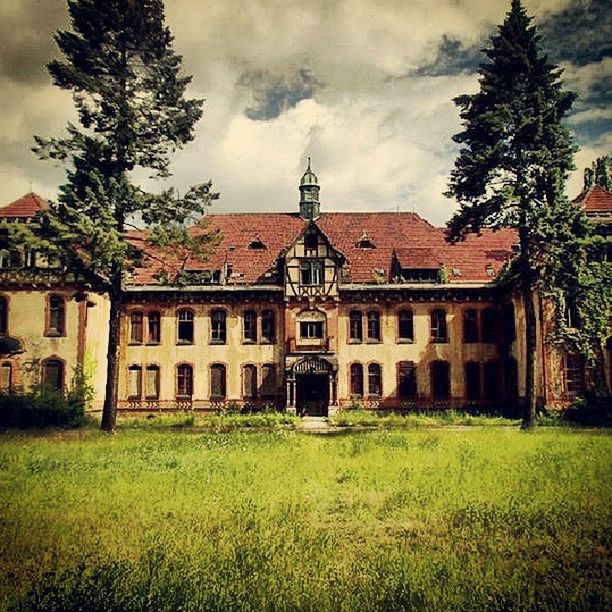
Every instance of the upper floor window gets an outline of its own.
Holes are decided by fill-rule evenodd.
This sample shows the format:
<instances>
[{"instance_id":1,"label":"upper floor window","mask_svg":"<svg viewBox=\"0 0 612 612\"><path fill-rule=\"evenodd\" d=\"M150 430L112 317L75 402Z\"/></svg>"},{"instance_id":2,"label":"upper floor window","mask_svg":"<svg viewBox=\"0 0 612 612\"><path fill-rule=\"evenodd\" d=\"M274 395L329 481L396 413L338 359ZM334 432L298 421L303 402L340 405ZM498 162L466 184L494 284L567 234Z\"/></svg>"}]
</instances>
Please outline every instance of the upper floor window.
<instances>
[{"instance_id":1,"label":"upper floor window","mask_svg":"<svg viewBox=\"0 0 612 612\"><path fill-rule=\"evenodd\" d=\"M243 316L243 340L246 342L257 342L257 316L255 310L245 310Z\"/></svg>"},{"instance_id":2,"label":"upper floor window","mask_svg":"<svg viewBox=\"0 0 612 612\"><path fill-rule=\"evenodd\" d=\"M4 335L8 333L8 298L4 296L0 296L0 335Z\"/></svg>"},{"instance_id":3,"label":"upper floor window","mask_svg":"<svg viewBox=\"0 0 612 612\"><path fill-rule=\"evenodd\" d=\"M431 364L431 390L433 399L448 399L450 396L450 366L448 362L444 361L433 361Z\"/></svg>"},{"instance_id":4,"label":"upper floor window","mask_svg":"<svg viewBox=\"0 0 612 612\"><path fill-rule=\"evenodd\" d=\"M227 316L225 310L218 309L211 311L211 344L226 344L226 320Z\"/></svg>"},{"instance_id":5,"label":"upper floor window","mask_svg":"<svg viewBox=\"0 0 612 612\"><path fill-rule=\"evenodd\" d=\"M570 353L565 355L565 373L564 371L565 392L572 397L583 393L585 389L585 382L584 361L580 355L575 353Z\"/></svg>"},{"instance_id":6,"label":"upper floor window","mask_svg":"<svg viewBox=\"0 0 612 612\"><path fill-rule=\"evenodd\" d=\"M143 314L141 311L131 312L130 319L130 343L137 344L141 344L143 340Z\"/></svg>"},{"instance_id":7,"label":"upper floor window","mask_svg":"<svg viewBox=\"0 0 612 612\"><path fill-rule=\"evenodd\" d=\"M65 336L65 301L62 296L52 295L48 297L46 335L51 336Z\"/></svg>"},{"instance_id":8,"label":"upper floor window","mask_svg":"<svg viewBox=\"0 0 612 612\"><path fill-rule=\"evenodd\" d=\"M350 367L350 391L351 397L355 398L359 398L363 397L364 388L363 369L362 364L358 363L353 363Z\"/></svg>"},{"instance_id":9,"label":"upper floor window","mask_svg":"<svg viewBox=\"0 0 612 612\"><path fill-rule=\"evenodd\" d=\"M349 313L349 340L353 342L360 342L363 340L362 317L361 311L357 310L351 310Z\"/></svg>"},{"instance_id":10,"label":"upper floor window","mask_svg":"<svg viewBox=\"0 0 612 612\"><path fill-rule=\"evenodd\" d=\"M464 343L476 343L479 341L478 314L477 310L473 309L466 309L463 314L463 335Z\"/></svg>"},{"instance_id":11,"label":"upper floor window","mask_svg":"<svg viewBox=\"0 0 612 612\"><path fill-rule=\"evenodd\" d=\"M318 247L318 235L314 232L310 232L304 235L304 247L307 255L316 255Z\"/></svg>"},{"instance_id":12,"label":"upper floor window","mask_svg":"<svg viewBox=\"0 0 612 612\"><path fill-rule=\"evenodd\" d=\"M145 399L159 399L160 379L160 371L159 366L153 364L146 367L145 376Z\"/></svg>"},{"instance_id":13,"label":"upper floor window","mask_svg":"<svg viewBox=\"0 0 612 612\"><path fill-rule=\"evenodd\" d=\"M131 365L128 369L128 398L133 399L140 399L142 391L142 369L140 365Z\"/></svg>"},{"instance_id":14,"label":"upper floor window","mask_svg":"<svg viewBox=\"0 0 612 612\"><path fill-rule=\"evenodd\" d=\"M262 367L262 373L261 396L263 398L273 398L276 394L276 368L275 364L264 364Z\"/></svg>"},{"instance_id":15,"label":"upper floor window","mask_svg":"<svg viewBox=\"0 0 612 612\"><path fill-rule=\"evenodd\" d=\"M215 364L210 367L211 381L211 389L210 400L223 400L226 396L226 367L222 364Z\"/></svg>"},{"instance_id":16,"label":"upper floor window","mask_svg":"<svg viewBox=\"0 0 612 612\"><path fill-rule=\"evenodd\" d=\"M488 308L481 311L481 320L482 342L487 343L495 343L499 340L498 333L498 320L496 310Z\"/></svg>"},{"instance_id":17,"label":"upper floor window","mask_svg":"<svg viewBox=\"0 0 612 612\"><path fill-rule=\"evenodd\" d=\"M412 399L416 397L417 393L416 374L416 370L414 362L410 361L403 361L398 363L398 367L397 374L398 378L397 383L398 393L398 397L402 399Z\"/></svg>"},{"instance_id":18,"label":"upper floor window","mask_svg":"<svg viewBox=\"0 0 612 612\"><path fill-rule=\"evenodd\" d=\"M439 309L431 311L431 342L436 343L444 343L448 342L447 326L446 321L446 314L445 310Z\"/></svg>"},{"instance_id":19,"label":"upper floor window","mask_svg":"<svg viewBox=\"0 0 612 612\"><path fill-rule=\"evenodd\" d=\"M262 335L262 342L272 344L275 342L276 330L275 331L276 324L275 311L268 309L262 311Z\"/></svg>"},{"instance_id":20,"label":"upper floor window","mask_svg":"<svg viewBox=\"0 0 612 612\"><path fill-rule=\"evenodd\" d=\"M308 339L322 339L324 336L324 321L300 321L300 337Z\"/></svg>"},{"instance_id":21,"label":"upper floor window","mask_svg":"<svg viewBox=\"0 0 612 612\"><path fill-rule=\"evenodd\" d=\"M160 342L161 332L161 322L160 313L156 311L150 311L147 316L148 320L148 340L147 340L149 344L157 344Z\"/></svg>"},{"instance_id":22,"label":"upper floor window","mask_svg":"<svg viewBox=\"0 0 612 612\"><path fill-rule=\"evenodd\" d=\"M177 366L177 373L176 390L177 398L184 399L190 399L193 395L193 367L188 364L181 364Z\"/></svg>"},{"instance_id":23,"label":"upper floor window","mask_svg":"<svg viewBox=\"0 0 612 612\"><path fill-rule=\"evenodd\" d=\"M58 391L63 391L64 387L64 378L65 374L64 369L64 363L58 359L48 359L43 362L43 384L44 384Z\"/></svg>"},{"instance_id":24,"label":"upper floor window","mask_svg":"<svg viewBox=\"0 0 612 612\"><path fill-rule=\"evenodd\" d=\"M382 397L382 385L381 366L376 363L371 363L368 367L368 396L378 397Z\"/></svg>"},{"instance_id":25,"label":"upper floor window","mask_svg":"<svg viewBox=\"0 0 612 612\"><path fill-rule=\"evenodd\" d=\"M182 309L177 312L178 317L177 328L177 342L180 344L193 344L194 338L194 313L189 309Z\"/></svg>"},{"instance_id":26,"label":"upper floor window","mask_svg":"<svg viewBox=\"0 0 612 612\"><path fill-rule=\"evenodd\" d=\"M381 339L380 315L379 311L372 310L367 312L367 337L368 341L380 341Z\"/></svg>"},{"instance_id":27,"label":"upper floor window","mask_svg":"<svg viewBox=\"0 0 612 612\"><path fill-rule=\"evenodd\" d=\"M14 250L10 251L4 250L6 251L0 251L0 268L7 269L18 268L22 265L22 261L21 252Z\"/></svg>"},{"instance_id":28,"label":"upper floor window","mask_svg":"<svg viewBox=\"0 0 612 612\"><path fill-rule=\"evenodd\" d=\"M243 368L243 399L255 399L257 396L257 369L255 365L245 365Z\"/></svg>"},{"instance_id":29,"label":"upper floor window","mask_svg":"<svg viewBox=\"0 0 612 612\"><path fill-rule=\"evenodd\" d=\"M477 362L467 362L465 365L465 392L467 400L476 401L480 399L480 364Z\"/></svg>"},{"instance_id":30,"label":"upper floor window","mask_svg":"<svg viewBox=\"0 0 612 612\"><path fill-rule=\"evenodd\" d=\"M324 266L322 261L318 260L314 260L310 261L302 261L300 265L300 284L303 286L322 285L324 282Z\"/></svg>"},{"instance_id":31,"label":"upper floor window","mask_svg":"<svg viewBox=\"0 0 612 612\"><path fill-rule=\"evenodd\" d=\"M578 311L575 300L569 297L567 297L565 301L565 323L568 328L576 328L580 326Z\"/></svg>"},{"instance_id":32,"label":"upper floor window","mask_svg":"<svg viewBox=\"0 0 612 612\"><path fill-rule=\"evenodd\" d=\"M401 310L398 314L398 336L400 341L409 342L414 342L414 337L413 314L412 310Z\"/></svg>"}]
</instances>

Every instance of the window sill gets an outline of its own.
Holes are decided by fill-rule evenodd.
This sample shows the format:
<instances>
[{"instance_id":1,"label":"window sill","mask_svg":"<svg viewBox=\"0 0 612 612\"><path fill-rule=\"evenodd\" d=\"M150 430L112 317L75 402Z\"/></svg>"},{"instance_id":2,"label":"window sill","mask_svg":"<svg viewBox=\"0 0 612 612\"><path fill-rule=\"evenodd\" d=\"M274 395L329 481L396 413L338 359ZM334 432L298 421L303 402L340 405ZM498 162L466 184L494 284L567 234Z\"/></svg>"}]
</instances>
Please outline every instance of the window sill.
<instances>
[{"instance_id":1,"label":"window sill","mask_svg":"<svg viewBox=\"0 0 612 612\"><path fill-rule=\"evenodd\" d=\"M261 342L262 345L273 345L275 344L275 340L273 339L262 339Z\"/></svg>"},{"instance_id":2,"label":"window sill","mask_svg":"<svg viewBox=\"0 0 612 612\"><path fill-rule=\"evenodd\" d=\"M148 401L157 401L159 400L159 396L145 396L145 400Z\"/></svg>"},{"instance_id":3,"label":"window sill","mask_svg":"<svg viewBox=\"0 0 612 612\"><path fill-rule=\"evenodd\" d=\"M406 338L399 338L395 341L399 344L413 344L415 343L414 339Z\"/></svg>"},{"instance_id":4,"label":"window sill","mask_svg":"<svg viewBox=\"0 0 612 612\"><path fill-rule=\"evenodd\" d=\"M142 344L142 342L130 342L129 341L128 346L141 346Z\"/></svg>"},{"instance_id":5,"label":"window sill","mask_svg":"<svg viewBox=\"0 0 612 612\"><path fill-rule=\"evenodd\" d=\"M382 342L382 340L378 339L367 339L366 344L381 344Z\"/></svg>"},{"instance_id":6,"label":"window sill","mask_svg":"<svg viewBox=\"0 0 612 612\"><path fill-rule=\"evenodd\" d=\"M146 343L148 347L149 346L158 346L160 345L160 341L150 341Z\"/></svg>"},{"instance_id":7,"label":"window sill","mask_svg":"<svg viewBox=\"0 0 612 612\"><path fill-rule=\"evenodd\" d=\"M244 345L253 345L257 344L256 340L252 340L248 339L250 340L243 340L242 343Z\"/></svg>"},{"instance_id":8,"label":"window sill","mask_svg":"<svg viewBox=\"0 0 612 612\"><path fill-rule=\"evenodd\" d=\"M177 341L176 344L178 346L191 346L195 343L192 342L184 341Z\"/></svg>"},{"instance_id":9,"label":"window sill","mask_svg":"<svg viewBox=\"0 0 612 612\"><path fill-rule=\"evenodd\" d=\"M55 338L66 337L66 334L57 332L48 331L43 335L46 337Z\"/></svg>"},{"instance_id":10,"label":"window sill","mask_svg":"<svg viewBox=\"0 0 612 612\"><path fill-rule=\"evenodd\" d=\"M348 342L348 344L355 344L353 345L362 344L363 342L363 340L359 339L349 339Z\"/></svg>"},{"instance_id":11,"label":"window sill","mask_svg":"<svg viewBox=\"0 0 612 612\"><path fill-rule=\"evenodd\" d=\"M142 399L141 396L128 396L128 401L140 401Z\"/></svg>"},{"instance_id":12,"label":"window sill","mask_svg":"<svg viewBox=\"0 0 612 612\"><path fill-rule=\"evenodd\" d=\"M189 396L177 395L175 399L178 401L192 401L193 397L194 396Z\"/></svg>"},{"instance_id":13,"label":"window sill","mask_svg":"<svg viewBox=\"0 0 612 612\"><path fill-rule=\"evenodd\" d=\"M447 340L436 340L432 339L431 342L433 344L447 344L450 342Z\"/></svg>"},{"instance_id":14,"label":"window sill","mask_svg":"<svg viewBox=\"0 0 612 612\"><path fill-rule=\"evenodd\" d=\"M211 340L210 343L210 345L226 345L226 341L216 340Z\"/></svg>"},{"instance_id":15,"label":"window sill","mask_svg":"<svg viewBox=\"0 0 612 612\"><path fill-rule=\"evenodd\" d=\"M210 401L225 401L227 397L223 396L210 396Z\"/></svg>"}]
</instances>

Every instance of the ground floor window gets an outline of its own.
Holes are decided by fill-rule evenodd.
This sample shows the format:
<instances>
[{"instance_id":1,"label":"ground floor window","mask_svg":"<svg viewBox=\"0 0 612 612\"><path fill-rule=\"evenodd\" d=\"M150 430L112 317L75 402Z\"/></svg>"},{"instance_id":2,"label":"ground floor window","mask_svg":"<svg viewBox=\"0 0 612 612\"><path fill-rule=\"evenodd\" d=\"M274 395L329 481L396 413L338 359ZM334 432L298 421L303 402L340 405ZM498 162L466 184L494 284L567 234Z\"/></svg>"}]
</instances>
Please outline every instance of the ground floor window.
<instances>
[{"instance_id":1,"label":"ground floor window","mask_svg":"<svg viewBox=\"0 0 612 612\"><path fill-rule=\"evenodd\" d=\"M262 367L262 377L261 394L262 398L273 398L276 394L276 368L274 364L264 364Z\"/></svg>"},{"instance_id":2,"label":"ground floor window","mask_svg":"<svg viewBox=\"0 0 612 612\"><path fill-rule=\"evenodd\" d=\"M584 361L580 355L574 353L570 353L565 355L565 370L564 374L565 384L565 390L568 395L575 396L584 392L585 388Z\"/></svg>"},{"instance_id":3,"label":"ground floor window","mask_svg":"<svg viewBox=\"0 0 612 612\"><path fill-rule=\"evenodd\" d=\"M434 361L431 365L431 389L433 399L439 400L448 399L450 396L450 364L445 361Z\"/></svg>"},{"instance_id":4,"label":"ground floor window","mask_svg":"<svg viewBox=\"0 0 612 612\"><path fill-rule=\"evenodd\" d=\"M416 370L414 362L410 361L403 361L398 364L397 374L398 378L397 384L398 388L398 396L402 399L411 399L415 398L417 394L416 375Z\"/></svg>"},{"instance_id":5,"label":"ground floor window","mask_svg":"<svg viewBox=\"0 0 612 612\"><path fill-rule=\"evenodd\" d=\"M245 365L243 368L243 398L247 400L251 400L257 398L257 370L256 366L252 365Z\"/></svg>"},{"instance_id":6,"label":"ground floor window","mask_svg":"<svg viewBox=\"0 0 612 612\"><path fill-rule=\"evenodd\" d=\"M187 364L180 364L177 368L177 383L176 387L177 391L177 398L186 399L191 399L193 392L193 369L191 365Z\"/></svg>"},{"instance_id":7,"label":"ground floor window","mask_svg":"<svg viewBox=\"0 0 612 612\"><path fill-rule=\"evenodd\" d=\"M64 363L57 359L48 359L43 362L43 383L47 386L60 391L63 391L64 385Z\"/></svg>"},{"instance_id":8,"label":"ground floor window","mask_svg":"<svg viewBox=\"0 0 612 612\"><path fill-rule=\"evenodd\" d=\"M469 362L465 364L465 387L466 399L472 401L476 401L480 399L480 364L477 362Z\"/></svg>"},{"instance_id":9,"label":"ground floor window","mask_svg":"<svg viewBox=\"0 0 612 612\"><path fill-rule=\"evenodd\" d=\"M223 400L226 396L226 367L222 364L215 364L210 367L211 381L211 389L210 400Z\"/></svg>"},{"instance_id":10,"label":"ground floor window","mask_svg":"<svg viewBox=\"0 0 612 612\"><path fill-rule=\"evenodd\" d=\"M382 397L382 384L381 365L373 363L368 366L368 395L375 397Z\"/></svg>"},{"instance_id":11,"label":"ground floor window","mask_svg":"<svg viewBox=\"0 0 612 612\"><path fill-rule=\"evenodd\" d=\"M499 386L500 374L500 370L498 362L488 362L484 364L483 380L484 394L485 401L493 401L499 398L500 384Z\"/></svg>"},{"instance_id":12,"label":"ground floor window","mask_svg":"<svg viewBox=\"0 0 612 612\"><path fill-rule=\"evenodd\" d=\"M351 397L355 398L359 398L363 397L363 391L364 387L363 382L363 368L362 364L355 363L350 366L350 391Z\"/></svg>"},{"instance_id":13,"label":"ground floor window","mask_svg":"<svg viewBox=\"0 0 612 612\"><path fill-rule=\"evenodd\" d=\"M146 399L159 399L160 375L160 368L156 365L150 365L146 367L145 384L145 395Z\"/></svg>"}]
</instances>

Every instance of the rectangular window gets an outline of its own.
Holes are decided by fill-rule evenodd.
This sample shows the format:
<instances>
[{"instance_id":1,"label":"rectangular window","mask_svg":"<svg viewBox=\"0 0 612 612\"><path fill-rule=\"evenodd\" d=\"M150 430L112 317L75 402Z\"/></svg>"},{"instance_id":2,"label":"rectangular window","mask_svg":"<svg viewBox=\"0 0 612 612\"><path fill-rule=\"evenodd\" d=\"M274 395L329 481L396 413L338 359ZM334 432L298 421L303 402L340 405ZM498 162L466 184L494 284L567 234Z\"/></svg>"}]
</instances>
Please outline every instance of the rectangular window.
<instances>
[{"instance_id":1,"label":"rectangular window","mask_svg":"<svg viewBox=\"0 0 612 612\"><path fill-rule=\"evenodd\" d=\"M243 318L243 342L257 342L257 319L256 312L252 310L244 311Z\"/></svg>"},{"instance_id":2,"label":"rectangular window","mask_svg":"<svg viewBox=\"0 0 612 612\"><path fill-rule=\"evenodd\" d=\"M349 314L349 340L356 343L361 342L363 338L362 321L362 315L361 311L356 310L352 310Z\"/></svg>"},{"instance_id":3,"label":"rectangular window","mask_svg":"<svg viewBox=\"0 0 612 612\"><path fill-rule=\"evenodd\" d=\"M305 286L322 285L324 282L324 266L322 261L318 260L313 260L311 261L303 261L300 266L300 281L301 285Z\"/></svg>"},{"instance_id":4,"label":"rectangular window","mask_svg":"<svg viewBox=\"0 0 612 612\"><path fill-rule=\"evenodd\" d=\"M434 361L431 365L431 387L433 399L438 400L444 400L450 398L450 366L448 362L444 361Z\"/></svg>"},{"instance_id":5,"label":"rectangular window","mask_svg":"<svg viewBox=\"0 0 612 612\"><path fill-rule=\"evenodd\" d=\"M440 308L431 312L431 342L436 343L444 343L448 342L446 319L446 312Z\"/></svg>"},{"instance_id":6,"label":"rectangular window","mask_svg":"<svg viewBox=\"0 0 612 612\"><path fill-rule=\"evenodd\" d=\"M472 401L476 401L480 399L480 364L476 362L468 362L465 366L465 387L466 399Z\"/></svg>"},{"instance_id":7,"label":"rectangular window","mask_svg":"<svg viewBox=\"0 0 612 612\"><path fill-rule=\"evenodd\" d=\"M463 333L464 343L476 343L479 341L478 324L478 312L474 309L469 309L464 311L463 318Z\"/></svg>"},{"instance_id":8,"label":"rectangular window","mask_svg":"<svg viewBox=\"0 0 612 612\"><path fill-rule=\"evenodd\" d=\"M161 324L160 313L156 311L152 311L148 313L148 344L159 344L161 335Z\"/></svg>"},{"instance_id":9,"label":"rectangular window","mask_svg":"<svg viewBox=\"0 0 612 612\"><path fill-rule=\"evenodd\" d=\"M380 313L377 311L369 311L367 314L367 337L368 341L380 342L381 338L380 317Z\"/></svg>"},{"instance_id":10,"label":"rectangular window","mask_svg":"<svg viewBox=\"0 0 612 612\"><path fill-rule=\"evenodd\" d=\"M414 342L413 312L410 310L401 310L398 315L398 332L399 340L403 342Z\"/></svg>"},{"instance_id":11,"label":"rectangular window","mask_svg":"<svg viewBox=\"0 0 612 612\"><path fill-rule=\"evenodd\" d=\"M580 355L576 354L567 354L565 357L565 388L566 392L569 396L574 397L583 393L585 389L584 362Z\"/></svg>"},{"instance_id":12,"label":"rectangular window","mask_svg":"<svg viewBox=\"0 0 612 612\"><path fill-rule=\"evenodd\" d=\"M177 344L193 344L194 336L194 316L192 311L187 309L178 310Z\"/></svg>"},{"instance_id":13,"label":"rectangular window","mask_svg":"<svg viewBox=\"0 0 612 612\"><path fill-rule=\"evenodd\" d=\"M8 362L4 362L0 367L0 393L11 393L12 389L12 365Z\"/></svg>"},{"instance_id":14,"label":"rectangular window","mask_svg":"<svg viewBox=\"0 0 612 612\"><path fill-rule=\"evenodd\" d=\"M177 367L177 398L187 399L191 399L193 392L193 367L187 364L182 364Z\"/></svg>"},{"instance_id":15,"label":"rectangular window","mask_svg":"<svg viewBox=\"0 0 612 612\"><path fill-rule=\"evenodd\" d=\"M350 368L350 381L351 397L355 398L359 398L363 397L364 386L363 373L363 366L358 363L353 363Z\"/></svg>"},{"instance_id":16,"label":"rectangular window","mask_svg":"<svg viewBox=\"0 0 612 612\"><path fill-rule=\"evenodd\" d=\"M301 338L310 339L322 339L324 336L324 323L321 321L301 321L300 324L300 334Z\"/></svg>"},{"instance_id":17,"label":"rectangular window","mask_svg":"<svg viewBox=\"0 0 612 612\"><path fill-rule=\"evenodd\" d=\"M274 364L266 364L262 366L262 379L261 394L262 398L274 398L276 395L276 368Z\"/></svg>"},{"instance_id":18,"label":"rectangular window","mask_svg":"<svg viewBox=\"0 0 612 612\"><path fill-rule=\"evenodd\" d=\"M499 386L500 376L500 370L498 362L488 362L484 364L483 371L483 376L484 398L488 401L493 401L499 399L500 385Z\"/></svg>"},{"instance_id":19,"label":"rectangular window","mask_svg":"<svg viewBox=\"0 0 612 612\"><path fill-rule=\"evenodd\" d=\"M48 311L46 335L53 336L61 336L65 335L65 301L63 297L59 296L49 296L48 301Z\"/></svg>"},{"instance_id":20,"label":"rectangular window","mask_svg":"<svg viewBox=\"0 0 612 612\"><path fill-rule=\"evenodd\" d=\"M223 310L213 310L211 314L211 344L226 344L226 312Z\"/></svg>"},{"instance_id":21,"label":"rectangular window","mask_svg":"<svg viewBox=\"0 0 612 612\"><path fill-rule=\"evenodd\" d=\"M487 343L497 343L499 338L497 314L495 310L491 309L485 309L481 311L482 342Z\"/></svg>"},{"instance_id":22,"label":"rectangular window","mask_svg":"<svg viewBox=\"0 0 612 612\"><path fill-rule=\"evenodd\" d=\"M368 367L368 392L369 396L376 397L382 397L382 385L381 366L378 364L370 364Z\"/></svg>"},{"instance_id":23,"label":"rectangular window","mask_svg":"<svg viewBox=\"0 0 612 612\"><path fill-rule=\"evenodd\" d=\"M159 399L160 371L158 366L154 365L151 365L146 367L145 384L145 399Z\"/></svg>"},{"instance_id":24,"label":"rectangular window","mask_svg":"<svg viewBox=\"0 0 612 612\"><path fill-rule=\"evenodd\" d=\"M141 395L142 387L142 370L140 366L133 365L129 367L128 372L128 398L133 399L140 399Z\"/></svg>"},{"instance_id":25,"label":"rectangular window","mask_svg":"<svg viewBox=\"0 0 612 612\"><path fill-rule=\"evenodd\" d=\"M252 365L245 365L243 369L243 399L255 399L257 396L257 371L256 366Z\"/></svg>"},{"instance_id":26,"label":"rectangular window","mask_svg":"<svg viewBox=\"0 0 612 612\"><path fill-rule=\"evenodd\" d=\"M316 233L313 232L305 234L304 239L304 244L306 255L316 255L318 246L318 237Z\"/></svg>"},{"instance_id":27,"label":"rectangular window","mask_svg":"<svg viewBox=\"0 0 612 612\"><path fill-rule=\"evenodd\" d=\"M210 370L211 374L211 400L223 400L226 396L226 369L224 365L220 364L216 364L211 366Z\"/></svg>"},{"instance_id":28,"label":"rectangular window","mask_svg":"<svg viewBox=\"0 0 612 612\"><path fill-rule=\"evenodd\" d=\"M273 344L275 341L275 314L273 310L264 310L262 313L262 343Z\"/></svg>"},{"instance_id":29,"label":"rectangular window","mask_svg":"<svg viewBox=\"0 0 612 612\"><path fill-rule=\"evenodd\" d=\"M130 343L135 344L141 344L143 340L143 312L133 312L130 316Z\"/></svg>"},{"instance_id":30,"label":"rectangular window","mask_svg":"<svg viewBox=\"0 0 612 612\"><path fill-rule=\"evenodd\" d=\"M398 363L398 396L402 399L413 399L417 396L416 370L414 362L410 361L403 361Z\"/></svg>"}]
</instances>

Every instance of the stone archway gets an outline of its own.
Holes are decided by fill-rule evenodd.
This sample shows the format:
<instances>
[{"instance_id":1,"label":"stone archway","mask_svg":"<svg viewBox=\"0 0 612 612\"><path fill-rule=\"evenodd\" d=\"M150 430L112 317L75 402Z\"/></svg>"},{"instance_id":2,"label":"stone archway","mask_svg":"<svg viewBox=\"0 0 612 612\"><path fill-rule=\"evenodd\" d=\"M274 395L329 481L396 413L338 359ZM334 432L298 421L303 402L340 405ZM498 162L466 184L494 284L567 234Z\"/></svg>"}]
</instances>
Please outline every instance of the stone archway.
<instances>
[{"instance_id":1,"label":"stone archway","mask_svg":"<svg viewBox=\"0 0 612 612\"><path fill-rule=\"evenodd\" d=\"M287 371L287 385L288 411L296 413L300 416L328 416L330 405L336 405L336 369L330 361L319 356L312 355L303 357L292 364Z\"/></svg>"}]
</instances>

